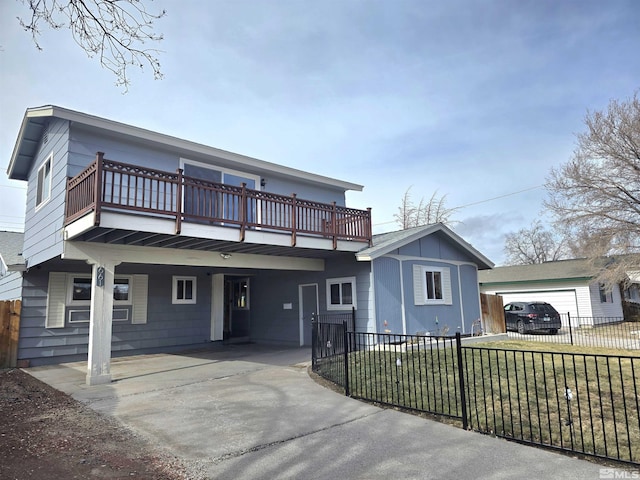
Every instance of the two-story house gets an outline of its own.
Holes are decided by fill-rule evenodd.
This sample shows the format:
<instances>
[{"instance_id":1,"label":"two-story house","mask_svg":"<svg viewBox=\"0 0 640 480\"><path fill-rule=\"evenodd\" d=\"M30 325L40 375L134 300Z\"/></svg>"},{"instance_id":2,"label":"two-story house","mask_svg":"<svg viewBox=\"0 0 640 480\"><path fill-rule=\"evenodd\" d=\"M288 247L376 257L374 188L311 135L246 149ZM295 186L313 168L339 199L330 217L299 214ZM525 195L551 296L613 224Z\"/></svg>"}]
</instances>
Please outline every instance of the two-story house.
<instances>
[{"instance_id":1,"label":"two-story house","mask_svg":"<svg viewBox=\"0 0 640 480\"><path fill-rule=\"evenodd\" d=\"M311 341L311 313L356 312L356 330L407 333L434 329L437 318L464 333L480 315L477 269L492 268L492 263L447 227L439 224L373 237L370 211L346 207L345 192L363 190L360 185L306 172L55 106L27 109L8 168L9 178L27 182L21 294L22 304L18 358L33 365L88 359L87 384L110 382L110 356L172 350L214 341L235 340L308 346Z\"/></svg>"}]
</instances>

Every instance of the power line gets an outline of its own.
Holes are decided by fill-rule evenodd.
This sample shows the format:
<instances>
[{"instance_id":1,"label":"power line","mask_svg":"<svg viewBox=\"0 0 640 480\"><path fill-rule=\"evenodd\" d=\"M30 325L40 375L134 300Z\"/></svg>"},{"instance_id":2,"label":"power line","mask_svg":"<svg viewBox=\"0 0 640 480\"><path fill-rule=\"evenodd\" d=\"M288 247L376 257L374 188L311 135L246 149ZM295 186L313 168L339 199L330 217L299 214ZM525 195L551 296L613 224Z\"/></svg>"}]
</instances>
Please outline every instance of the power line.
<instances>
[{"instance_id":1,"label":"power line","mask_svg":"<svg viewBox=\"0 0 640 480\"><path fill-rule=\"evenodd\" d=\"M531 187L521 190L514 192L483 200L459 206L454 208L454 210L463 208L483 203L510 196L522 193L543 187L545 185L536 185L538 186Z\"/></svg>"},{"instance_id":2,"label":"power line","mask_svg":"<svg viewBox=\"0 0 640 480\"><path fill-rule=\"evenodd\" d=\"M9 185L0 185L0 188L12 188L21 190L26 191L27 189L26 185L25 187L24 187Z\"/></svg>"},{"instance_id":3,"label":"power line","mask_svg":"<svg viewBox=\"0 0 640 480\"><path fill-rule=\"evenodd\" d=\"M544 184L542 184L517 191L486 199L458 206L451 209L452 210L457 210L468 207L507 197L515 195L536 189L544 187ZM393 223L396 223L396 220L389 221L373 224L373 226L385 225Z\"/></svg>"}]
</instances>

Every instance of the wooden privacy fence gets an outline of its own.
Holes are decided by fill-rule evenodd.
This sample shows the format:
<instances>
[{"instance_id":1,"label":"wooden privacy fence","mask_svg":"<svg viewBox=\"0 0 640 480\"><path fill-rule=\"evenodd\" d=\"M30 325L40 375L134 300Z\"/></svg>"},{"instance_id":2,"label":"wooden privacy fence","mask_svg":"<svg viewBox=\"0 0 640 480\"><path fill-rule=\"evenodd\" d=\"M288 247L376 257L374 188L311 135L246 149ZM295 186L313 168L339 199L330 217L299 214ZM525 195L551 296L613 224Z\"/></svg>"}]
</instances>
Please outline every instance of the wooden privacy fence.
<instances>
[{"instance_id":1,"label":"wooden privacy fence","mask_svg":"<svg viewBox=\"0 0 640 480\"><path fill-rule=\"evenodd\" d=\"M480 295L481 301L481 306L484 332L489 333L506 333L506 326L504 313L503 298L499 295L493 295L481 293Z\"/></svg>"},{"instance_id":2,"label":"wooden privacy fence","mask_svg":"<svg viewBox=\"0 0 640 480\"><path fill-rule=\"evenodd\" d=\"M0 368L9 368L17 366L17 358L19 331L21 304L21 300L11 300L9 301L0 301Z\"/></svg>"}]
</instances>

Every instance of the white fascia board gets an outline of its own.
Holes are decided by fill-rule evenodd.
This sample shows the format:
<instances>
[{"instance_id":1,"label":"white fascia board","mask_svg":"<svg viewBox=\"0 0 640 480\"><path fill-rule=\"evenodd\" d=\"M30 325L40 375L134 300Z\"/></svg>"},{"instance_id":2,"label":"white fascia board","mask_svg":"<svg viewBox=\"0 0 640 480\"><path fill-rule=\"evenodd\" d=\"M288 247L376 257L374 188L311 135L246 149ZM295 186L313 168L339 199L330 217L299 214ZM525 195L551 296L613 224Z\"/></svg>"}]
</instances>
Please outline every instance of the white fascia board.
<instances>
[{"instance_id":1,"label":"white fascia board","mask_svg":"<svg viewBox=\"0 0 640 480\"><path fill-rule=\"evenodd\" d=\"M495 264L457 234L452 230L440 223L431 225L426 228L418 230L410 235L399 240L391 243L382 248L375 250L375 245L373 252L366 253L368 249L364 249L362 253L356 254L357 261L370 261L385 255L394 250L408 244L421 238L432 234L437 231L441 231L460 246L466 250L472 255L491 268L493 268Z\"/></svg>"},{"instance_id":2,"label":"white fascia board","mask_svg":"<svg viewBox=\"0 0 640 480\"><path fill-rule=\"evenodd\" d=\"M28 118L47 116L52 116L121 134L131 136L148 141L162 144L204 155L218 157L245 166L276 173L280 175L292 177L313 183L331 186L346 190L362 191L364 187L358 184L339 180L257 159L164 134L99 117L55 106L45 106L27 110L23 124L23 129Z\"/></svg>"},{"instance_id":3,"label":"white fascia board","mask_svg":"<svg viewBox=\"0 0 640 480\"><path fill-rule=\"evenodd\" d=\"M227 258L223 258L220 252L199 251L156 247L147 247L123 245L110 245L82 242L64 241L62 259L87 261L91 263L111 260L120 263L155 264L168 265L179 265L209 267L245 268L260 269L311 271L324 271L324 260L320 259L233 253Z\"/></svg>"},{"instance_id":4,"label":"white fascia board","mask_svg":"<svg viewBox=\"0 0 640 480\"><path fill-rule=\"evenodd\" d=\"M53 107L49 106L43 106L29 109L28 108L23 118L14 146L6 172L8 177L12 178L19 149L27 127L30 118L44 117L53 116Z\"/></svg>"}]
</instances>

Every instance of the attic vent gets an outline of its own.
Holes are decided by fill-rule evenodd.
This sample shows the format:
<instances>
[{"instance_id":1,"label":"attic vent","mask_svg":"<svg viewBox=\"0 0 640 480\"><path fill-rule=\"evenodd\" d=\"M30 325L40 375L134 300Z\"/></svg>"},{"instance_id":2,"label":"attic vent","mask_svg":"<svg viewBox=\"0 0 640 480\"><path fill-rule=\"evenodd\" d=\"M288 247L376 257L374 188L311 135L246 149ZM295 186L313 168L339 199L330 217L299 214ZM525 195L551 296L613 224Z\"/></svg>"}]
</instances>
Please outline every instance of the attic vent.
<instances>
[{"instance_id":1,"label":"attic vent","mask_svg":"<svg viewBox=\"0 0 640 480\"><path fill-rule=\"evenodd\" d=\"M48 121L44 128L43 135L43 144L47 144L49 139L49 124Z\"/></svg>"}]
</instances>

